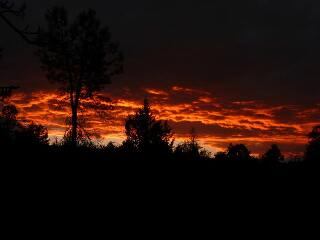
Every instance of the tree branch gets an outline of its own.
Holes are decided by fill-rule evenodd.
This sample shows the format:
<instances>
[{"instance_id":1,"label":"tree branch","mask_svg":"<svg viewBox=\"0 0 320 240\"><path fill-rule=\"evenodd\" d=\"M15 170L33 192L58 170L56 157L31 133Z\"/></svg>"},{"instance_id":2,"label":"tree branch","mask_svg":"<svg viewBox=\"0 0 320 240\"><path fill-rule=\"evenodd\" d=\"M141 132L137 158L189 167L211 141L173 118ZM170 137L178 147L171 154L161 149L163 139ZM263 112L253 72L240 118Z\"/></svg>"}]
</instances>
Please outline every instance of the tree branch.
<instances>
[{"instance_id":1,"label":"tree branch","mask_svg":"<svg viewBox=\"0 0 320 240\"><path fill-rule=\"evenodd\" d=\"M29 44L36 45L37 43L36 39L31 39L30 36L33 35L38 35L40 30L33 32L28 31L29 27L28 25L23 28L25 29L20 29L13 24L6 15L12 15L18 17L22 17L22 19L25 15L25 11L26 7L27 6L23 5L20 8L16 9L14 3L9 3L9 1L0 1L0 19L1 19L15 32L25 41Z\"/></svg>"}]
</instances>

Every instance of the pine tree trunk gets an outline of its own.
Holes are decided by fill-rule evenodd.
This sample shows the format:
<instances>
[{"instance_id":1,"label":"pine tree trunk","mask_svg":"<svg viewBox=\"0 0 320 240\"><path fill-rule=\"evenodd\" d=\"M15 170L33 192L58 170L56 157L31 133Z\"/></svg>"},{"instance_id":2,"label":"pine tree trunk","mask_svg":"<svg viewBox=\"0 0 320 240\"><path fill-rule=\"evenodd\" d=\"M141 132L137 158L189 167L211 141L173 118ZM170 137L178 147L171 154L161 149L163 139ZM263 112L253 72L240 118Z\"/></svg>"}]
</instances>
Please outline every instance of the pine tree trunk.
<instances>
[{"instance_id":1,"label":"pine tree trunk","mask_svg":"<svg viewBox=\"0 0 320 240\"><path fill-rule=\"evenodd\" d=\"M77 146L77 133L78 123L77 106L75 105L73 106L72 107L72 125L71 142L72 146L75 147Z\"/></svg>"}]
</instances>

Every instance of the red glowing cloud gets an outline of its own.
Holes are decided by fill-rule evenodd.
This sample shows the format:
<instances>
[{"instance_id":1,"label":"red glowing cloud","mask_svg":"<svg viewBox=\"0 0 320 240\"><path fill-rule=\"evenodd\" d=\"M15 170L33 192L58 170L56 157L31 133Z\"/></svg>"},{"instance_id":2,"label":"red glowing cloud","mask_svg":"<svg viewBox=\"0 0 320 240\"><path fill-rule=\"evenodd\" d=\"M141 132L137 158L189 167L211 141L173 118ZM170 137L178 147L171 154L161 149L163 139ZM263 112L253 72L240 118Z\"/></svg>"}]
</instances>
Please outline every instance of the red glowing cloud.
<instances>
[{"instance_id":1,"label":"red glowing cloud","mask_svg":"<svg viewBox=\"0 0 320 240\"><path fill-rule=\"evenodd\" d=\"M209 93L200 89L193 89L180 86L174 86L167 90L148 88L141 91L149 95L153 110L157 117L169 121L175 134L176 141L182 141L188 137L190 129L194 127L201 142L210 150L214 152L222 150L230 143L245 143L254 153L259 154L266 150L271 143L278 143L286 153L301 153L307 141L306 135L311 128L319 122L318 116L320 115L319 106L305 107L294 105L285 105L271 106L255 101L235 101L228 103L220 101ZM68 99L54 92L44 92L40 91L29 94L18 93L12 97L11 102L17 106L20 112L19 119L24 120L31 120L47 127L51 138L62 137L66 128L65 121L69 114ZM100 95L99 106L114 106L103 117L90 108L80 114L87 119L87 127L91 130L99 133L104 141L114 141L119 143L125 138L124 129L124 119L140 107L143 99L132 96L130 98L130 91L126 89L126 98L111 96L112 102L105 96ZM82 103L87 106L93 103L89 100Z\"/></svg>"}]
</instances>

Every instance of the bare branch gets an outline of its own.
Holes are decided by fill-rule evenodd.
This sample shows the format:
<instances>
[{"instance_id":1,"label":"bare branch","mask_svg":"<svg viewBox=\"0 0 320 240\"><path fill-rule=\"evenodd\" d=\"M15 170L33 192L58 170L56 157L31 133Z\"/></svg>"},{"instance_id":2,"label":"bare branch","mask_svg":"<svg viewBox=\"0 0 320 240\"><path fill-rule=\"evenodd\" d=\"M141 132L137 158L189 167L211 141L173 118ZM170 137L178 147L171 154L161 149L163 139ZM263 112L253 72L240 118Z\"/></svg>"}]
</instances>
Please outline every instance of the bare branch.
<instances>
[{"instance_id":1,"label":"bare branch","mask_svg":"<svg viewBox=\"0 0 320 240\"><path fill-rule=\"evenodd\" d=\"M33 32L29 30L29 25L24 26L26 27L20 28L14 25L12 21L10 20L10 16L18 17L20 18L24 18L25 16L26 5L25 4L19 7L16 7L16 5L6 0L0 0L0 19L1 19L15 32L25 41L29 44L33 44L33 45L37 44L36 36L39 34L40 30L39 28L38 30Z\"/></svg>"}]
</instances>

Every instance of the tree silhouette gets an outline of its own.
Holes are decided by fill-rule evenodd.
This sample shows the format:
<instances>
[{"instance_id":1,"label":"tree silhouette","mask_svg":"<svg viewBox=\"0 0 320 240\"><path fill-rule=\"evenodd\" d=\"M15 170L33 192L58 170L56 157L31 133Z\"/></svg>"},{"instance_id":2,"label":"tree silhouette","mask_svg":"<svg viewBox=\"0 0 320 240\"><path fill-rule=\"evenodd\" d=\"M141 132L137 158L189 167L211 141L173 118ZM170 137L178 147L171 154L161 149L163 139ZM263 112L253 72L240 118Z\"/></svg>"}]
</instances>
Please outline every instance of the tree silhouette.
<instances>
[{"instance_id":1,"label":"tree silhouette","mask_svg":"<svg viewBox=\"0 0 320 240\"><path fill-rule=\"evenodd\" d=\"M281 151L278 146L279 145L273 144L269 150L265 153L263 154L262 159L264 162L272 164L276 164L284 160L284 156L282 155Z\"/></svg>"},{"instance_id":2,"label":"tree silhouette","mask_svg":"<svg viewBox=\"0 0 320 240\"><path fill-rule=\"evenodd\" d=\"M245 145L241 144L237 144L237 145L230 144L227 151L227 156L228 160L237 161L242 161L251 160L250 152Z\"/></svg>"},{"instance_id":3,"label":"tree silhouette","mask_svg":"<svg viewBox=\"0 0 320 240\"><path fill-rule=\"evenodd\" d=\"M309 142L305 154L305 160L308 161L313 161L320 160L320 125L316 126L315 126L311 132L311 133L308 134Z\"/></svg>"},{"instance_id":4,"label":"tree silhouette","mask_svg":"<svg viewBox=\"0 0 320 240\"><path fill-rule=\"evenodd\" d=\"M72 127L71 134L71 139L72 145L77 146L78 130L78 110L82 100L92 97L106 85L111 82L111 77L122 72L123 58L118 48L118 45L111 41L111 35L107 27L103 27L96 15L95 11L91 10L85 11L78 15L73 23L69 24L68 14L64 8L54 7L46 13L47 30L41 30L39 36L39 49L37 53L41 61L43 70L47 73L47 77L50 81L60 83L64 92L69 95L71 114L71 123Z\"/></svg>"},{"instance_id":5,"label":"tree silhouette","mask_svg":"<svg viewBox=\"0 0 320 240\"><path fill-rule=\"evenodd\" d=\"M17 132L17 145L23 146L24 147L28 147L30 146L35 147L39 147L44 146L49 144L48 134L48 130L44 126L30 122L32 123L26 125L22 127L20 131Z\"/></svg>"},{"instance_id":6,"label":"tree silhouette","mask_svg":"<svg viewBox=\"0 0 320 240\"><path fill-rule=\"evenodd\" d=\"M90 147L95 145L94 141L92 140L93 138L97 139L101 136L99 134L94 132L88 131L86 130L88 125L87 126L86 119L82 117L78 117L77 136L77 145L79 146L86 147ZM72 133L73 128L68 128L70 129L67 129L64 135L62 142L63 145L69 146L73 146ZM66 123L67 121L67 125L72 125L72 118L67 118Z\"/></svg>"},{"instance_id":7,"label":"tree silhouette","mask_svg":"<svg viewBox=\"0 0 320 240\"><path fill-rule=\"evenodd\" d=\"M210 153L200 146L199 142L196 135L195 130L193 127L190 132L190 136L189 139L176 147L174 153L176 158L180 159L189 160L205 159L209 159L210 157Z\"/></svg>"},{"instance_id":8,"label":"tree silhouette","mask_svg":"<svg viewBox=\"0 0 320 240\"><path fill-rule=\"evenodd\" d=\"M155 116L152 113L151 108L147 99L145 99L143 107L141 108L133 115L128 116L125 122L125 130L127 138L124 144L127 148L133 149L139 153L150 155L151 153L155 157L161 157L169 154L172 150L173 142L172 138L173 136L172 131L167 122L167 121L156 120Z\"/></svg>"},{"instance_id":9,"label":"tree silhouette","mask_svg":"<svg viewBox=\"0 0 320 240\"><path fill-rule=\"evenodd\" d=\"M48 136L48 130L44 126L36 124L32 122L23 124L17 120L18 109L13 105L5 105L2 109L0 116L0 146L11 146L27 148L28 147L38 147L48 145L49 141Z\"/></svg>"},{"instance_id":10,"label":"tree silhouette","mask_svg":"<svg viewBox=\"0 0 320 240\"><path fill-rule=\"evenodd\" d=\"M5 105L2 109L0 115L0 146L9 146L13 144L15 139L15 133L19 125L16 119L18 112L15 106L13 105Z\"/></svg>"}]
</instances>

